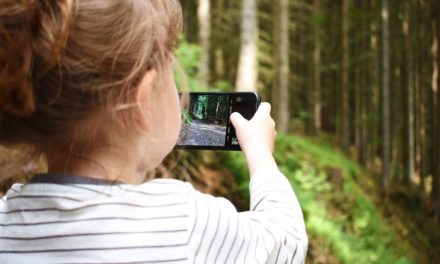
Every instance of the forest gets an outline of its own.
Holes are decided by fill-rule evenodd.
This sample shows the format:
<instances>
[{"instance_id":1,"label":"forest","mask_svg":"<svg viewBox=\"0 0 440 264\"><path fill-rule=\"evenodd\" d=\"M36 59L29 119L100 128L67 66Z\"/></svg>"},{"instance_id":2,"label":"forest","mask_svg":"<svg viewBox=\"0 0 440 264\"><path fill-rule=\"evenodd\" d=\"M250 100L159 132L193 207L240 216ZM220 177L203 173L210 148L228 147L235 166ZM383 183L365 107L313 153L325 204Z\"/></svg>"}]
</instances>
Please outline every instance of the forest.
<instances>
[{"instance_id":1,"label":"forest","mask_svg":"<svg viewBox=\"0 0 440 264\"><path fill-rule=\"evenodd\" d=\"M184 14L183 36L176 55L186 72L190 91L257 91L264 100L272 103L272 113L277 123L278 138L275 154L282 170L289 176L302 204L310 239L308 262L314 263L440 263L440 257L440 91L439 69L440 65L440 2L436 0L222 0L181 0ZM205 162L197 178L192 172L185 176L194 180L214 192L213 181L221 185L225 181L213 179L216 171L229 171L235 179L238 191L245 185L246 175L238 162L240 155L236 153L190 153L186 164ZM220 156L229 161L225 169L216 161ZM245 194L240 194L237 204L246 207ZM221 195L236 195L226 192Z\"/></svg>"},{"instance_id":2,"label":"forest","mask_svg":"<svg viewBox=\"0 0 440 264\"><path fill-rule=\"evenodd\" d=\"M180 0L184 18L183 30L175 53L177 58L176 79L179 89L194 91L256 91L264 101L270 102L278 133L274 154L281 171L286 175L297 195L304 213L309 242L307 263L440 263L440 0ZM176 177L190 182L202 191L231 199L239 210L249 210L249 176L242 152L177 150L172 152L160 167L146 175L146 179L154 177ZM30 158L24 148L6 149L0 147L0 174L14 177L0 186L0 192L5 192L14 181L26 182L32 174L45 168L44 160ZM195 116L183 110L184 124L188 124ZM31 160L18 165L10 160Z\"/></svg>"}]
</instances>

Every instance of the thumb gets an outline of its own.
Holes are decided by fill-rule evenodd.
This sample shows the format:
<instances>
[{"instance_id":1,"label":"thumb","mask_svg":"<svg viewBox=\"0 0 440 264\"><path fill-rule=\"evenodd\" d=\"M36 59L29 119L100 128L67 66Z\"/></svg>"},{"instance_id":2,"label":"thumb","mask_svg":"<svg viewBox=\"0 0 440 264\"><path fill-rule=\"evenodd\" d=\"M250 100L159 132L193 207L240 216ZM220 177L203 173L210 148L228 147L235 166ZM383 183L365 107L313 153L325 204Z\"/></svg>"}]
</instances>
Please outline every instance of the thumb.
<instances>
[{"instance_id":1,"label":"thumb","mask_svg":"<svg viewBox=\"0 0 440 264\"><path fill-rule=\"evenodd\" d=\"M230 119L231 122L235 129L236 128L237 128L244 125L244 124L249 121L245 119L240 113L236 112L235 112L231 114Z\"/></svg>"}]
</instances>

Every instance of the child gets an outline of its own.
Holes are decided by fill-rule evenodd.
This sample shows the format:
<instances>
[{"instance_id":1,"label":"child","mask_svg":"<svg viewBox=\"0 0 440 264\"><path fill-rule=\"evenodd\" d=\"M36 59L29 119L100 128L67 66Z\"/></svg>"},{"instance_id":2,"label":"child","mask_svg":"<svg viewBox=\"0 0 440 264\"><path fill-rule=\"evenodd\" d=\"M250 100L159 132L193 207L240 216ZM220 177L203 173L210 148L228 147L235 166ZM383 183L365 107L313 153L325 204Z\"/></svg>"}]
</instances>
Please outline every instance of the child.
<instances>
[{"instance_id":1,"label":"child","mask_svg":"<svg viewBox=\"0 0 440 264\"><path fill-rule=\"evenodd\" d=\"M181 11L177 0L0 0L0 143L4 145L27 144L44 154L48 163L48 173L35 175L29 184L14 184L0 202L0 263L303 263L308 248L302 213L295 195L286 179L279 171L272 155L275 131L269 104L263 103L253 119L248 121L235 112L231 118L250 170L251 211L238 213L229 201L198 192L190 184L174 180L157 179L142 183L145 172L156 167L173 148L178 138L181 122L179 101L173 78L173 46L181 24Z\"/></svg>"}]
</instances>

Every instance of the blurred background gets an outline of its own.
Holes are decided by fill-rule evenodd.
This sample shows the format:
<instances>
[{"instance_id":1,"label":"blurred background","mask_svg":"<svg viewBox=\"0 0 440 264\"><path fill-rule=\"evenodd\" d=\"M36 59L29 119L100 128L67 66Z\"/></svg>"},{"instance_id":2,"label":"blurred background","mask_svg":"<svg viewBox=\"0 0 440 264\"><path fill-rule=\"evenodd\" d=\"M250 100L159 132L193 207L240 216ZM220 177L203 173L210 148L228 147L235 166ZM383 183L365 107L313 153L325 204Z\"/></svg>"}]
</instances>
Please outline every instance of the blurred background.
<instances>
[{"instance_id":1,"label":"blurred background","mask_svg":"<svg viewBox=\"0 0 440 264\"><path fill-rule=\"evenodd\" d=\"M176 74L177 83L194 91L257 91L264 101L271 101L278 132L275 156L280 168L289 179L298 196L304 213L310 241L307 263L440 263L440 16L440 0L181 0L184 16L183 33L179 40L176 55L185 74ZM200 190L231 199L239 210L247 210L249 201L247 168L241 152L200 151L179 151L172 152L161 167L146 177L175 177L192 182ZM35 171L44 170L44 160L25 161L32 157L23 146L12 150L0 149L0 169L2 175L14 175L13 181L25 182ZM11 181L0 185L2 192L10 186Z\"/></svg>"}]
</instances>

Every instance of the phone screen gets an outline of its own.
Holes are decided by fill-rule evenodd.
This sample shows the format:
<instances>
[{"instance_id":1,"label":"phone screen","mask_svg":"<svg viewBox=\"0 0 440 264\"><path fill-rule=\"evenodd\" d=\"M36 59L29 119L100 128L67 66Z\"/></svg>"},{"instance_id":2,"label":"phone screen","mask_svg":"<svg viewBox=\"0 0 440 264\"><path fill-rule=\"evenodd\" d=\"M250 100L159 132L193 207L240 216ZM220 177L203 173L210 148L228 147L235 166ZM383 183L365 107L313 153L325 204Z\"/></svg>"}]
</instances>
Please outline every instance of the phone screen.
<instances>
[{"instance_id":1,"label":"phone screen","mask_svg":"<svg viewBox=\"0 0 440 264\"><path fill-rule=\"evenodd\" d=\"M252 118L258 107L260 99L256 93L189 93L189 104L181 110L183 119L182 126L176 148L208 149L231 150L240 150L239 144L233 127L229 119L231 113L238 112L248 119Z\"/></svg>"}]
</instances>

